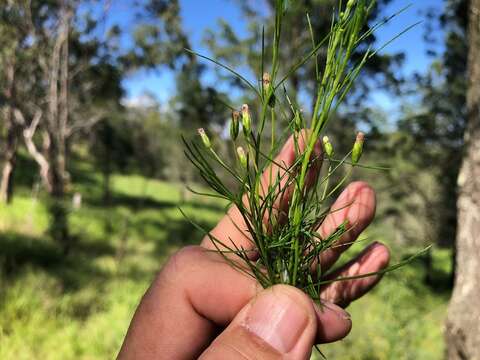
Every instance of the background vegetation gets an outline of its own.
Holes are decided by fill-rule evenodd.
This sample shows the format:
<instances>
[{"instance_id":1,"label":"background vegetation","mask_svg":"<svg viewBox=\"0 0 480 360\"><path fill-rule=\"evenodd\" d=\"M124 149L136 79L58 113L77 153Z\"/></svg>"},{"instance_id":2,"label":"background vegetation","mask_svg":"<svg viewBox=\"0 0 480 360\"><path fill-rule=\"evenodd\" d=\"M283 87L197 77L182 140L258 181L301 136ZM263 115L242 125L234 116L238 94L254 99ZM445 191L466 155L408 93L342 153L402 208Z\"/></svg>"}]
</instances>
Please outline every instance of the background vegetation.
<instances>
[{"instance_id":1,"label":"background vegetation","mask_svg":"<svg viewBox=\"0 0 480 360\"><path fill-rule=\"evenodd\" d=\"M252 103L251 94L236 79L184 51L191 46L191 35L183 27L180 2L173 0L127 1L135 20L119 26L118 19L126 15L115 11L115 2L71 0L55 1L1 0L0 9L0 140L2 174L0 192L0 359L28 359L113 358L118 351L136 305L165 258L184 245L198 243L202 236L179 214L178 205L205 227L212 227L225 211L225 203L195 196L185 190L186 185L203 186L184 156L179 135L193 136L197 127L204 126L220 145L231 114L226 104ZM351 146L356 128L367 132L366 163L387 164L393 169L387 172L360 171L355 176L370 182L379 193L377 219L366 234L368 240L382 241L391 246L395 261L407 257L428 243L436 244L429 254L408 267L388 275L376 291L349 307L355 324L352 333L345 341L322 347L328 358L369 359L440 359L444 354L443 326L454 277L457 180L461 160L466 118L467 0L438 0L442 5L422 14L425 23L411 31L424 31L430 64L427 71L403 77L404 54L385 51L374 57L356 83L352 97L338 110L327 131L338 152ZM249 1L233 2L248 25L241 35L226 17L215 28L202 34L204 47L211 55L254 78L259 76L262 25L266 35L266 52L270 51L271 13L274 2L265 0L260 7ZM290 2L282 54L282 69L287 69L296 58L311 49L305 12L310 13L315 36L320 38L328 32L333 0L303 1ZM174 78L175 90L163 103L151 94L144 94L139 102L127 96L125 83L134 73L167 70ZM288 81L289 95L309 112L315 87L313 62L304 67ZM370 21L370 27L390 14L389 0L379 1ZM394 117L374 95L380 91L399 107ZM442 28L441 36L432 38L432 29ZM361 249L360 244L348 251L350 255ZM373 37L369 44L381 46ZM222 156L234 156L224 149ZM407 3L395 2L399 9Z\"/></svg>"}]
</instances>

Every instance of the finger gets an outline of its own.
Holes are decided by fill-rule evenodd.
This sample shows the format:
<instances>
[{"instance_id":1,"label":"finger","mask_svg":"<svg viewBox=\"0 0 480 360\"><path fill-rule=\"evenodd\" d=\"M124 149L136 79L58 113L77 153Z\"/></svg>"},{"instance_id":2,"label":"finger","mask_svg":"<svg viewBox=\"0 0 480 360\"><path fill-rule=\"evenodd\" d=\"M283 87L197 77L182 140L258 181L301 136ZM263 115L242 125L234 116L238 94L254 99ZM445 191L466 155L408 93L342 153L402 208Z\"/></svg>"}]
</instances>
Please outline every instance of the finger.
<instances>
[{"instance_id":1,"label":"finger","mask_svg":"<svg viewBox=\"0 0 480 360\"><path fill-rule=\"evenodd\" d=\"M332 280L341 277L348 277L378 272L388 266L390 255L388 248L384 245L380 243L373 243L354 259L326 277L325 280ZM375 286L381 280L381 275L376 275L363 278L334 282L327 285L321 290L321 298L325 299L338 305L344 307L348 306L351 302L361 297Z\"/></svg>"},{"instance_id":2,"label":"finger","mask_svg":"<svg viewBox=\"0 0 480 360\"><path fill-rule=\"evenodd\" d=\"M340 239L335 242L331 248L323 252L320 256L320 260L322 268L322 273L328 270L336 261L345 250L355 241L358 236L371 222L375 214L376 203L374 190L365 182L353 182L347 186L332 206L330 212L320 226L318 232L323 239L335 232L339 226L346 222L347 230Z\"/></svg>"},{"instance_id":3,"label":"finger","mask_svg":"<svg viewBox=\"0 0 480 360\"><path fill-rule=\"evenodd\" d=\"M261 183L261 194L264 198L272 191L270 186L274 186L273 194L274 204L271 212L266 212L264 219L265 225L270 225L269 217L273 216L277 222L282 223L286 220L289 203L294 191L294 181L298 167L292 170L292 166L295 162L297 158L297 154L304 151L309 140L308 134L308 130L303 130L298 135L296 144L293 136L291 136L284 146L286 152L272 163L262 174ZM313 160L310 168L307 173L306 186L311 187L319 173L323 159L321 158L322 148L320 142L316 141L314 149L314 153L311 157Z\"/></svg>"},{"instance_id":4,"label":"finger","mask_svg":"<svg viewBox=\"0 0 480 360\"><path fill-rule=\"evenodd\" d=\"M317 331L320 325L322 330L331 334L344 336L350 329L352 323L343 315L344 311L332 304L321 312L317 312L311 300L298 289L284 285L277 285L262 292L244 307L225 330L202 355L200 359L206 360L219 359L264 359L268 360L279 359L308 359L316 339Z\"/></svg>"},{"instance_id":5,"label":"finger","mask_svg":"<svg viewBox=\"0 0 480 360\"><path fill-rule=\"evenodd\" d=\"M134 315L119 355L119 359L196 359L213 339L219 327L225 327L259 290L259 285L253 278L245 276L223 260L221 255L196 246L185 248L170 258L144 296Z\"/></svg>"},{"instance_id":6,"label":"finger","mask_svg":"<svg viewBox=\"0 0 480 360\"><path fill-rule=\"evenodd\" d=\"M296 158L296 145L293 135L285 144L276 158L273 164L262 173L261 190L263 196L268 193L269 185L275 185L278 177L280 177L280 183L276 192L276 197L274 207L274 212L279 217L287 212L289 200L292 194L293 188L293 184L286 189L285 188L288 181L289 175L284 175L287 170L289 170L294 163ZM210 236L206 235L201 244L201 245L209 249L215 249L217 245L224 244L231 248L241 248L247 250L252 250L254 246L245 221L237 207L233 206L210 233ZM320 171L321 163L321 147L320 142L317 142L315 148L315 161L308 174L307 182L307 186L313 184L315 178ZM307 131L302 131L299 136L297 145L301 152L304 149L307 142ZM269 214L265 214L263 221L268 225L269 221ZM255 258L256 252L250 252L250 258ZM215 243L211 240L214 239Z\"/></svg>"}]
</instances>

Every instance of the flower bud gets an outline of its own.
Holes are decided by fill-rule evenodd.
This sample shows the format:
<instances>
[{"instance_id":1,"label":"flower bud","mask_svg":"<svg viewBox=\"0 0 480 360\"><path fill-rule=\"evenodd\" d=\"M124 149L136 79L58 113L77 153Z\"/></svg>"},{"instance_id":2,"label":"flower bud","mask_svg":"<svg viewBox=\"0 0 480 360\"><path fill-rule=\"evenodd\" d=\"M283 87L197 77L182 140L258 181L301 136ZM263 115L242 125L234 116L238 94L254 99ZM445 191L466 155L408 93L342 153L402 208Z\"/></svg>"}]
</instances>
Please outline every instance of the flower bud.
<instances>
[{"instance_id":1,"label":"flower bud","mask_svg":"<svg viewBox=\"0 0 480 360\"><path fill-rule=\"evenodd\" d=\"M267 94L268 94L270 88L271 82L271 77L269 73L265 72L262 77L263 89L264 93Z\"/></svg>"},{"instance_id":2,"label":"flower bud","mask_svg":"<svg viewBox=\"0 0 480 360\"><path fill-rule=\"evenodd\" d=\"M263 94L266 100L268 101L268 105L273 108L275 106L276 98L271 88L271 77L269 73L265 72L262 77L263 90Z\"/></svg>"},{"instance_id":3,"label":"flower bud","mask_svg":"<svg viewBox=\"0 0 480 360\"><path fill-rule=\"evenodd\" d=\"M232 113L232 117L230 127L230 133L231 139L235 141L237 139L239 131L239 125L240 113L237 111L233 111Z\"/></svg>"},{"instance_id":4,"label":"flower bud","mask_svg":"<svg viewBox=\"0 0 480 360\"><path fill-rule=\"evenodd\" d=\"M334 153L333 147L328 137L329 136L324 136L322 140L323 141L324 149L324 150L326 154L329 158L333 157Z\"/></svg>"},{"instance_id":5,"label":"flower bud","mask_svg":"<svg viewBox=\"0 0 480 360\"><path fill-rule=\"evenodd\" d=\"M340 14L340 18L341 20L345 20L349 16L352 9L355 4L356 0L349 0L347 3L345 10L345 12L341 12Z\"/></svg>"},{"instance_id":6,"label":"flower bud","mask_svg":"<svg viewBox=\"0 0 480 360\"><path fill-rule=\"evenodd\" d=\"M210 140L205 131L203 128L199 128L197 131L200 136L203 143L206 148L209 149L211 148L211 144Z\"/></svg>"},{"instance_id":7,"label":"flower bud","mask_svg":"<svg viewBox=\"0 0 480 360\"><path fill-rule=\"evenodd\" d=\"M358 163L362 154L363 150L364 138L364 134L361 132L357 133L357 134L355 143L354 143L351 155L352 164L354 165Z\"/></svg>"},{"instance_id":8,"label":"flower bud","mask_svg":"<svg viewBox=\"0 0 480 360\"><path fill-rule=\"evenodd\" d=\"M243 104L245 105L242 105L242 123L244 132L247 137L250 134L251 130L251 118L249 110L249 106L247 104Z\"/></svg>"},{"instance_id":9,"label":"flower bud","mask_svg":"<svg viewBox=\"0 0 480 360\"><path fill-rule=\"evenodd\" d=\"M242 167L246 169L248 166L248 160L244 150L240 145L238 148L237 146L237 155L240 163Z\"/></svg>"}]
</instances>

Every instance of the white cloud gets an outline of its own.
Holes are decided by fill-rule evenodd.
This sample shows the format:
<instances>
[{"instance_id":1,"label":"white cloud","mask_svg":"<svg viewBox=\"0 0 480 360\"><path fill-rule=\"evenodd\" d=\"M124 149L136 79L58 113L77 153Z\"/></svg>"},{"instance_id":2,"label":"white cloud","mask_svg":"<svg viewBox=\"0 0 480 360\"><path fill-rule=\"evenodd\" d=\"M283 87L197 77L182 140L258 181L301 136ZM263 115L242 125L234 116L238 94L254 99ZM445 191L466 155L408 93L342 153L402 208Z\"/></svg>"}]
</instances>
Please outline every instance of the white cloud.
<instances>
[{"instance_id":1,"label":"white cloud","mask_svg":"<svg viewBox=\"0 0 480 360\"><path fill-rule=\"evenodd\" d=\"M136 96L135 96L122 99L121 102L123 106L131 108L140 108L159 107L159 104L156 98L151 94L145 92L141 94Z\"/></svg>"}]
</instances>

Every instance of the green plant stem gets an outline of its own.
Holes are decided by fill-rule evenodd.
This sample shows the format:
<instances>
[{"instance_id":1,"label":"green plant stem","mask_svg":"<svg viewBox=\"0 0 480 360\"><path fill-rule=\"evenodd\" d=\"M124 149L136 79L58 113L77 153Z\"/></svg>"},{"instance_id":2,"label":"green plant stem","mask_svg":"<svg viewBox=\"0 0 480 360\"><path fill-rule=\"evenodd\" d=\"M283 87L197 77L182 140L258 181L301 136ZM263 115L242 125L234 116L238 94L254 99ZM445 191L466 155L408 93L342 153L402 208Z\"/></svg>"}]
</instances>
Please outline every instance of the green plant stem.
<instances>
[{"instance_id":1,"label":"green plant stem","mask_svg":"<svg viewBox=\"0 0 480 360\"><path fill-rule=\"evenodd\" d=\"M329 186L330 180L331 175L332 177L332 167L331 162L329 159L329 164L328 171L324 186L324 189L321 200L322 204L323 202L327 197L327 191Z\"/></svg>"}]
</instances>

